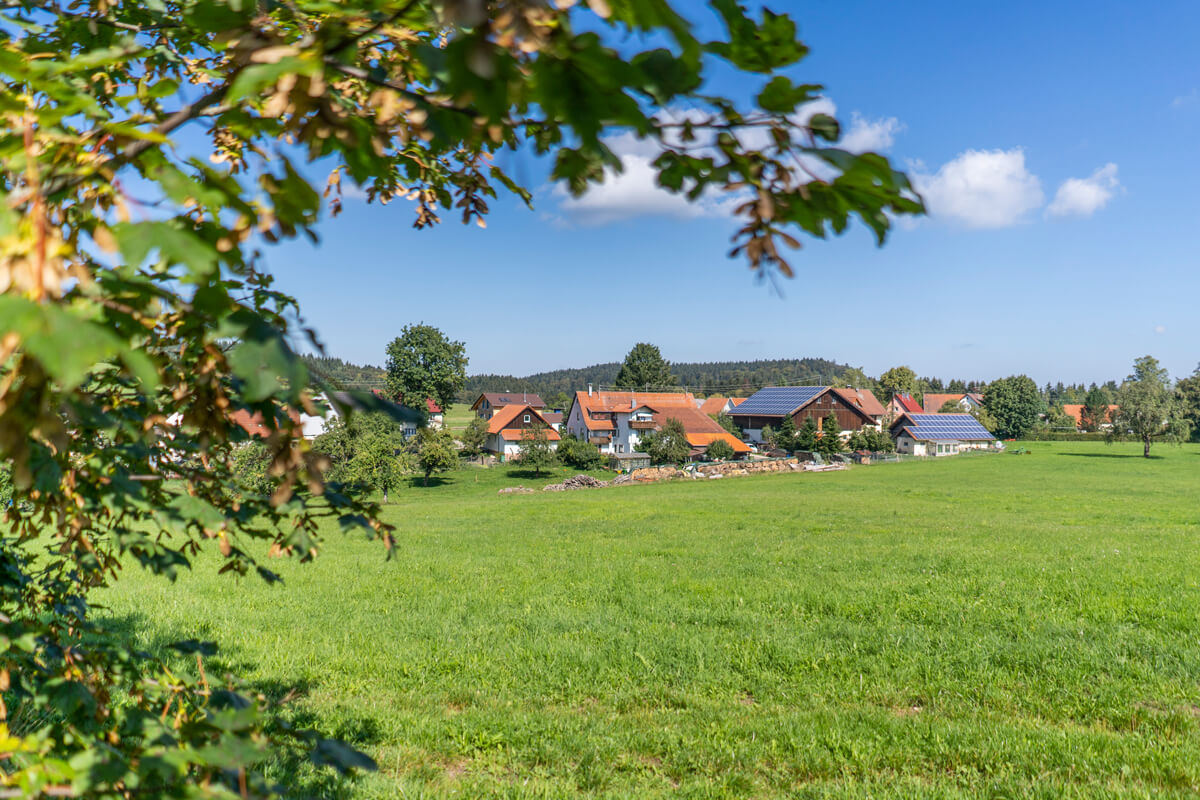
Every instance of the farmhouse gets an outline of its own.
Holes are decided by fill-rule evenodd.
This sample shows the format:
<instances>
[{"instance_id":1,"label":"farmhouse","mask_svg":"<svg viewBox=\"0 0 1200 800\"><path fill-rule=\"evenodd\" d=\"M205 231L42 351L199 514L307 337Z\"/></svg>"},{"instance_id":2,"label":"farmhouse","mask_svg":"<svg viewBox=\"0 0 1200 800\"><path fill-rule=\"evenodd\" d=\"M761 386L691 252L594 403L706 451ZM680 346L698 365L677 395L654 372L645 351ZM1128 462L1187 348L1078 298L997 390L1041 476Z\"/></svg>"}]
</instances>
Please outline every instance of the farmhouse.
<instances>
[{"instance_id":1,"label":"farmhouse","mask_svg":"<svg viewBox=\"0 0 1200 800\"><path fill-rule=\"evenodd\" d=\"M972 415L965 413L928 414L910 413L902 415L891 424L889 430L896 443L897 452L919 456L942 456L955 454L966 450L985 449L993 446L996 440Z\"/></svg>"},{"instance_id":2,"label":"farmhouse","mask_svg":"<svg viewBox=\"0 0 1200 800\"><path fill-rule=\"evenodd\" d=\"M501 408L518 404L523 406L527 405L539 411L545 408L545 403L537 393L517 392L499 392L495 393L482 393L471 407L480 418L489 419Z\"/></svg>"},{"instance_id":3,"label":"farmhouse","mask_svg":"<svg viewBox=\"0 0 1200 800\"><path fill-rule=\"evenodd\" d=\"M745 400L745 398L728 398L720 396L712 396L697 401L700 411L705 414L711 416L730 413L735 408Z\"/></svg>"},{"instance_id":4,"label":"farmhouse","mask_svg":"<svg viewBox=\"0 0 1200 800\"><path fill-rule=\"evenodd\" d=\"M561 438L559 434L532 404L515 404L504 406L495 410L489 420L488 434L483 449L507 459L518 454L523 440L540 429L545 429L547 437L554 447Z\"/></svg>"},{"instance_id":5,"label":"farmhouse","mask_svg":"<svg viewBox=\"0 0 1200 800\"><path fill-rule=\"evenodd\" d=\"M777 431L787 417L799 428L808 417L814 419L819 430L823 428L825 416L833 412L843 432L847 433L869 427L880 431L885 410L869 390L843 389L827 386L797 386L793 387L768 387L761 389L730 412L731 417L750 441L762 441L762 429L769 426Z\"/></svg>"},{"instance_id":6,"label":"farmhouse","mask_svg":"<svg viewBox=\"0 0 1200 800\"><path fill-rule=\"evenodd\" d=\"M983 397L980 393L926 393L923 398L924 410L929 413L939 413L947 403L954 403L963 411L968 413L983 407Z\"/></svg>"},{"instance_id":7,"label":"farmhouse","mask_svg":"<svg viewBox=\"0 0 1200 800\"><path fill-rule=\"evenodd\" d=\"M1062 406L1065 413L1073 418L1077 429L1082 430L1087 427L1084 420L1084 412L1085 406L1081 404L1065 404ZM1097 421L1097 427L1104 429L1110 428L1113 416L1119 407L1116 405L1108 405L1104 420Z\"/></svg>"},{"instance_id":8,"label":"farmhouse","mask_svg":"<svg viewBox=\"0 0 1200 800\"><path fill-rule=\"evenodd\" d=\"M578 391L565 426L568 433L595 445L605 454L617 456L638 452L638 446L645 435L660 429L667 419L677 419L683 426L693 450L702 450L717 439L726 440L738 455L750 452L748 447L701 410L691 393L615 392L595 392L590 388L586 392Z\"/></svg>"}]
</instances>

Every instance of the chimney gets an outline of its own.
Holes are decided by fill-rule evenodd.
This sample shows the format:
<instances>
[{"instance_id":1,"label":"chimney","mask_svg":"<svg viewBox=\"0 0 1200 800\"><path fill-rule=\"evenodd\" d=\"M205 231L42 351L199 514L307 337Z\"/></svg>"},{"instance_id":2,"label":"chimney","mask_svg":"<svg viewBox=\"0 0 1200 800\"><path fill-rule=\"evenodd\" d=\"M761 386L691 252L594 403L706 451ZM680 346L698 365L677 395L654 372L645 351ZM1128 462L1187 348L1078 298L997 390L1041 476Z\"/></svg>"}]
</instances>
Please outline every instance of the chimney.
<instances>
[{"instance_id":1,"label":"chimney","mask_svg":"<svg viewBox=\"0 0 1200 800\"><path fill-rule=\"evenodd\" d=\"M588 396L591 397L593 393L592 383L588 383Z\"/></svg>"}]
</instances>

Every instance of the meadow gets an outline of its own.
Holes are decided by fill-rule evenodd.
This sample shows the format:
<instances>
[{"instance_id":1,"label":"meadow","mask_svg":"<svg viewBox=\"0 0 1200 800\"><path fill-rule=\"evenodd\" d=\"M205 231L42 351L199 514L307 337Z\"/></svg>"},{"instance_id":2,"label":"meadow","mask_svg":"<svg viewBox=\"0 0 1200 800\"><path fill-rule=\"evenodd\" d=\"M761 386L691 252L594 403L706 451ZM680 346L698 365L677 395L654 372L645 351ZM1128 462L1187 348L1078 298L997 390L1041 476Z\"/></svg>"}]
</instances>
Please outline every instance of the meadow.
<instances>
[{"instance_id":1,"label":"meadow","mask_svg":"<svg viewBox=\"0 0 1200 800\"><path fill-rule=\"evenodd\" d=\"M379 772L342 782L294 765L278 765L276 776L313 795L358 798L431 797L1185 797L1200 788L1200 447L1155 447L1156 459L1141 459L1137 445L1032 442L1029 455L997 454L859 467L841 473L779 475L498 497L500 486L549 482L500 469L468 469L397 492L386 513L402 530L395 558L386 561L377 544L331 531L316 563L272 562L286 579L281 586L215 575L220 557L209 553L173 585L130 568L102 600L140 646L151 648L198 633L220 645L208 672L232 670L267 693L294 720L346 738L378 760Z\"/></svg>"}]
</instances>

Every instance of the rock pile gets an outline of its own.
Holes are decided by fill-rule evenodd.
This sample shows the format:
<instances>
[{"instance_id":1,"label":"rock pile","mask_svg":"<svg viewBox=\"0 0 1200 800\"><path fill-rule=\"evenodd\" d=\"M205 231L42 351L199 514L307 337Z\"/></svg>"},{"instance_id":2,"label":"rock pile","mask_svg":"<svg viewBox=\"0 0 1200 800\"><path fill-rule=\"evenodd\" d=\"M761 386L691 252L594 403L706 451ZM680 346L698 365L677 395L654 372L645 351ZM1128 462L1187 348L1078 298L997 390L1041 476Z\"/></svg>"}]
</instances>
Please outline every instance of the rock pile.
<instances>
[{"instance_id":1,"label":"rock pile","mask_svg":"<svg viewBox=\"0 0 1200 800\"><path fill-rule=\"evenodd\" d=\"M534 493L533 489L520 486L512 487L503 488L498 491L498 494L502 495L509 494L519 494Z\"/></svg>"},{"instance_id":2,"label":"rock pile","mask_svg":"<svg viewBox=\"0 0 1200 800\"><path fill-rule=\"evenodd\" d=\"M609 483L584 474L579 474L556 484L551 484L543 487L543 491L565 491L590 488L601 488L609 485Z\"/></svg>"}]
</instances>

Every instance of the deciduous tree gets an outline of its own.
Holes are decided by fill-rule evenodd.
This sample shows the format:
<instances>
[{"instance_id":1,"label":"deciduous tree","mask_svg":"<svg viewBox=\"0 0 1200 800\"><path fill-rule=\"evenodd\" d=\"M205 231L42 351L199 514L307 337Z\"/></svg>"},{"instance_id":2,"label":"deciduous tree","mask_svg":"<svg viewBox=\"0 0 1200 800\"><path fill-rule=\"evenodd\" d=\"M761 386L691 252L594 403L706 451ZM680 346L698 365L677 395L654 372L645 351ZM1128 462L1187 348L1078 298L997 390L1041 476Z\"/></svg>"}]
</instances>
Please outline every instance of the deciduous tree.
<instances>
[{"instance_id":1,"label":"deciduous tree","mask_svg":"<svg viewBox=\"0 0 1200 800\"><path fill-rule=\"evenodd\" d=\"M549 438L548 429L542 425L535 428L528 428L523 431L517 462L525 469L532 469L536 475L540 475L541 471L555 465L558 461L555 451L555 445Z\"/></svg>"},{"instance_id":2,"label":"deciduous tree","mask_svg":"<svg viewBox=\"0 0 1200 800\"><path fill-rule=\"evenodd\" d=\"M909 394L918 399L919 388L916 374L909 366L897 366L886 371L878 378L878 385L885 395L884 401L888 402L898 394Z\"/></svg>"},{"instance_id":3,"label":"deciduous tree","mask_svg":"<svg viewBox=\"0 0 1200 800\"><path fill-rule=\"evenodd\" d=\"M1160 366L1157 360L1148 355L1135 360L1133 373L1129 375L1116 392L1115 401L1117 408L1112 415L1112 425L1109 431L1109 442L1129 436L1143 443L1143 456L1150 458L1151 444L1156 440L1176 443L1186 439L1189 434L1189 424L1185 416L1180 396L1173 390L1168 371Z\"/></svg>"},{"instance_id":4,"label":"deciduous tree","mask_svg":"<svg viewBox=\"0 0 1200 800\"><path fill-rule=\"evenodd\" d=\"M655 464L683 464L689 459L691 447L687 440L685 428L679 420L672 418L668 418L659 430L652 433L643 439L643 447Z\"/></svg>"},{"instance_id":5,"label":"deciduous tree","mask_svg":"<svg viewBox=\"0 0 1200 800\"><path fill-rule=\"evenodd\" d=\"M662 356L658 347L648 343L638 343L628 353L615 380L616 388L621 390L642 391L659 391L670 390L677 385L678 381L671 373L669 364Z\"/></svg>"},{"instance_id":6,"label":"deciduous tree","mask_svg":"<svg viewBox=\"0 0 1200 800\"><path fill-rule=\"evenodd\" d=\"M1176 389L1179 395L1184 417L1189 424L1190 432L1190 438L1194 441L1200 438L1200 367L1199 365L1192 375L1177 382Z\"/></svg>"},{"instance_id":7,"label":"deciduous tree","mask_svg":"<svg viewBox=\"0 0 1200 800\"><path fill-rule=\"evenodd\" d=\"M416 445L416 450L418 466L424 477L423 483L427 486L428 480L433 474L449 471L459 464L452 434L443 429L424 428L419 432Z\"/></svg>"},{"instance_id":8,"label":"deciduous tree","mask_svg":"<svg viewBox=\"0 0 1200 800\"><path fill-rule=\"evenodd\" d=\"M220 549L223 571L276 579L247 544L260 538L275 552L312 559L327 518L392 542L375 503L324 488L326 456L301 446L295 409L314 409L320 392L290 342L314 334L295 327L298 309L264 271L260 251L270 243L315 234L324 201L311 176L327 168L324 209L337 214L347 181L370 202L405 199L422 229L451 212L481 226L498 189L530 202L532 195L501 168L503 151L548 156L550 178L578 195L623 167L606 142L615 131L639 137L660 187L693 198L725 188L738 200L733 248L757 274L793 274L785 255L799 231L822 238L858 218L881 242L896 215L922 211L907 179L878 154L853 154L837 146L841 129L830 115L797 113L822 91L788 77L807 52L790 17L763 10L752 16L733 1L712 3L724 30L705 38L662 0L570 4L311 0L265 3L180 0L63 3L51 0L0 7L0 81L4 84L0 152L4 202L0 204L0 453L13 467L4 582L0 587L4 641L33 644L7 651L7 710L34 722L28 737L8 743L3 778L8 785L97 798L273 795L260 767L294 757L344 769L372 766L367 757L312 733L272 724L258 700L181 678L84 614L90 590L116 579L130 560L171 577L209 543ZM232 414L260 415L274 483L270 495L238 498L233 454L249 438ZM716 93L713 73L724 68L755 96L748 102ZM427 394L445 407L453 394L392 384L419 408ZM77 702L55 705L49 699L65 689ZM336 263L337 280L353 279L353 267ZM822 164L819 181L797 164Z\"/></svg>"},{"instance_id":9,"label":"deciduous tree","mask_svg":"<svg viewBox=\"0 0 1200 800\"><path fill-rule=\"evenodd\" d=\"M463 445L461 454L469 458L478 457L482 452L487 440L489 424L485 419L475 416L470 421L459 437Z\"/></svg>"},{"instance_id":10,"label":"deciduous tree","mask_svg":"<svg viewBox=\"0 0 1200 800\"><path fill-rule=\"evenodd\" d=\"M1043 400L1035 383L1028 376L1020 375L997 380L988 385L985 395L984 406L988 413L995 421L997 427L996 434L1001 438L1021 438L1033 429L1043 408Z\"/></svg>"},{"instance_id":11,"label":"deciduous tree","mask_svg":"<svg viewBox=\"0 0 1200 800\"><path fill-rule=\"evenodd\" d=\"M1105 387L1093 385L1085 396L1081 416L1082 427L1087 431L1099 431L1102 427L1110 423L1110 406L1112 402L1112 395Z\"/></svg>"},{"instance_id":12,"label":"deciduous tree","mask_svg":"<svg viewBox=\"0 0 1200 800\"><path fill-rule=\"evenodd\" d=\"M728 442L723 439L716 439L707 446L706 451L706 457L710 460L725 460L732 459L736 455L733 446Z\"/></svg>"},{"instance_id":13,"label":"deciduous tree","mask_svg":"<svg viewBox=\"0 0 1200 800\"><path fill-rule=\"evenodd\" d=\"M467 360L464 343L449 340L438 328L423 324L404 326L401 335L387 345L386 384L388 394L409 406L425 412L425 400L429 398L442 408L449 408L465 384Z\"/></svg>"}]
</instances>

